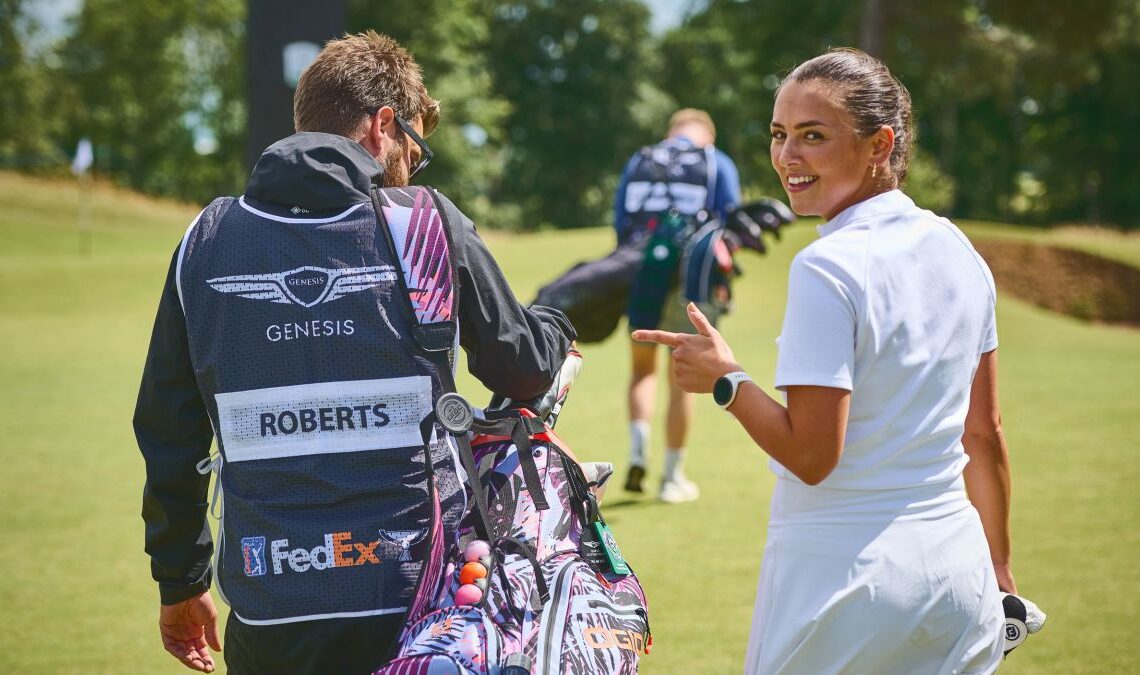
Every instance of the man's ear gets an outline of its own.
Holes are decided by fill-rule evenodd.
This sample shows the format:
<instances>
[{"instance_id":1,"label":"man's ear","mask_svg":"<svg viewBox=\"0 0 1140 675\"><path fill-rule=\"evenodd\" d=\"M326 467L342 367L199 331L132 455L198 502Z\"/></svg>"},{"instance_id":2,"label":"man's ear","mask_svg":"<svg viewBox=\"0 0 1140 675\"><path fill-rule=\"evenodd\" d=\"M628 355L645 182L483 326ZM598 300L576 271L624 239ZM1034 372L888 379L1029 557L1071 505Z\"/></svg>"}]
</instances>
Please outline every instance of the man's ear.
<instances>
[{"instance_id":1,"label":"man's ear","mask_svg":"<svg viewBox=\"0 0 1140 675\"><path fill-rule=\"evenodd\" d=\"M363 136L359 142L375 156L380 156L385 145L384 143L385 129L394 124L395 112L390 106L381 106L368 120Z\"/></svg>"},{"instance_id":2,"label":"man's ear","mask_svg":"<svg viewBox=\"0 0 1140 675\"><path fill-rule=\"evenodd\" d=\"M386 128L394 122L395 116L395 112L393 108L389 106L381 106L374 117L375 120L379 121L381 127Z\"/></svg>"}]
</instances>

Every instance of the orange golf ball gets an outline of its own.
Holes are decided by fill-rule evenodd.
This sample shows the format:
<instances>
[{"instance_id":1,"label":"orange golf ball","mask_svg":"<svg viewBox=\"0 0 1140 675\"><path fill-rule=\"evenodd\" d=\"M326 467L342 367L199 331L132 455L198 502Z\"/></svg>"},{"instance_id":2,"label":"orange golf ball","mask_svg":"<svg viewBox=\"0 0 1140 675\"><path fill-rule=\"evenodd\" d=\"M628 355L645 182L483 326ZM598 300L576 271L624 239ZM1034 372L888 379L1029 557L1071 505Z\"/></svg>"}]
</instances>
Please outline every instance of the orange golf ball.
<instances>
[{"instance_id":1,"label":"orange golf ball","mask_svg":"<svg viewBox=\"0 0 1140 675\"><path fill-rule=\"evenodd\" d=\"M486 577L488 572L486 567L482 564L478 562L468 562L462 568L460 574L460 584L473 584L475 579Z\"/></svg>"}]
</instances>

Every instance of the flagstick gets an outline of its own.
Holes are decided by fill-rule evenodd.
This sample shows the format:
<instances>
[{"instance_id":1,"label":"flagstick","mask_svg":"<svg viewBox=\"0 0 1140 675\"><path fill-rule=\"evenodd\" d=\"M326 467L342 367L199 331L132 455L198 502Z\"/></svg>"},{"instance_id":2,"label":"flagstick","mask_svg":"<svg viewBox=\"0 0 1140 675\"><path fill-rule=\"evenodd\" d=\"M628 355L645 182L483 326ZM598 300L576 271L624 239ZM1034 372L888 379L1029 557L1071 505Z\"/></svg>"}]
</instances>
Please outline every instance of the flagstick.
<instances>
[{"instance_id":1,"label":"flagstick","mask_svg":"<svg viewBox=\"0 0 1140 675\"><path fill-rule=\"evenodd\" d=\"M89 171L82 171L78 177L78 202L77 215L78 251L80 256L85 257L91 254L90 211L88 193Z\"/></svg>"}]
</instances>

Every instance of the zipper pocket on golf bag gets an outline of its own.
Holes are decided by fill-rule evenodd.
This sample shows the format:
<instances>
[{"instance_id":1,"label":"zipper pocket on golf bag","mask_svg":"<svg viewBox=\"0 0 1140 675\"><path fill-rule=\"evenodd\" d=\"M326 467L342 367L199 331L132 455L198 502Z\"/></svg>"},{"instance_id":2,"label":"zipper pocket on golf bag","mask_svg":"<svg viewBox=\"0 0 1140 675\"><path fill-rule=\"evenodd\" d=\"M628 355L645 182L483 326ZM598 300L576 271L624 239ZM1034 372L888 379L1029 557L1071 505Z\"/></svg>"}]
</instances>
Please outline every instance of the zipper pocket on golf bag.
<instances>
[{"instance_id":1,"label":"zipper pocket on golf bag","mask_svg":"<svg viewBox=\"0 0 1140 675\"><path fill-rule=\"evenodd\" d=\"M651 644L646 603L640 584L634 574L623 576L601 575L576 554L558 558L551 586L551 602L547 603L542 619L536 654L536 673L547 675L567 673L632 674L637 672L640 656Z\"/></svg>"},{"instance_id":2,"label":"zipper pocket on golf bag","mask_svg":"<svg viewBox=\"0 0 1140 675\"><path fill-rule=\"evenodd\" d=\"M400 664L417 663L415 657L445 655L458 666L455 672L485 674L490 672L489 668L500 663L502 646L502 635L499 628L484 609L478 606L458 605L431 612L409 629L399 658L382 668L378 673L391 673L406 672L400 669Z\"/></svg>"},{"instance_id":3,"label":"zipper pocket on golf bag","mask_svg":"<svg viewBox=\"0 0 1140 675\"><path fill-rule=\"evenodd\" d=\"M461 661L447 654L437 653L425 654L401 657L390 662L376 673L376 675L384 675L390 673L403 675L409 673L436 675L480 675L487 672L486 670L473 671L464 666Z\"/></svg>"},{"instance_id":4,"label":"zipper pocket on golf bag","mask_svg":"<svg viewBox=\"0 0 1140 675\"><path fill-rule=\"evenodd\" d=\"M481 599L472 604L455 604L460 587L458 567L453 563L448 565L448 579L443 596L437 600L441 607L425 615L422 620L406 628L400 638L397 659L377 673L384 675L403 675L409 671L402 669L410 664L417 666L427 663L435 667L435 662L407 660L411 657L446 653L462 668L461 673L497 673L505 658L522 652L528 643L532 645L537 640L538 620L549 594L544 575L528 544L504 537L493 544L486 589Z\"/></svg>"}]
</instances>

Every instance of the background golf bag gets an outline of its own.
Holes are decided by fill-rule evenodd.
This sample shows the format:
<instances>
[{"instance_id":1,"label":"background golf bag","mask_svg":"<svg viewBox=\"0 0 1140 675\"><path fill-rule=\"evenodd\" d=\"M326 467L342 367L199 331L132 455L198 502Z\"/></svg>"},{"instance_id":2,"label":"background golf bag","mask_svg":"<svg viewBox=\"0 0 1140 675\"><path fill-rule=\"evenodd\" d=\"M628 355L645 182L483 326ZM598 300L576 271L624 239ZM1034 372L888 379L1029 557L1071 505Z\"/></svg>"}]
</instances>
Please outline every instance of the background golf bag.
<instances>
[{"instance_id":1,"label":"background golf bag","mask_svg":"<svg viewBox=\"0 0 1140 675\"><path fill-rule=\"evenodd\" d=\"M577 330L578 342L589 343L601 342L613 333L626 310L630 291L640 269L643 256L643 247L638 245L622 245L604 257L596 260L578 262L561 276L539 290L534 303L562 310Z\"/></svg>"},{"instance_id":2,"label":"background golf bag","mask_svg":"<svg viewBox=\"0 0 1140 675\"><path fill-rule=\"evenodd\" d=\"M577 352L571 352L552 390L544 397L525 404L499 399L476 420L458 394L442 398L434 415L452 432L465 440L468 428L475 435L460 452L471 478L471 508L460 529L462 546L441 552L437 587L423 589L428 601L413 605L394 660L378 671L380 675L498 673L636 673L641 653L651 646L647 604L639 581L626 564L599 511L598 495L613 469L608 465L581 465L551 429L582 359ZM464 553L472 541L487 542L489 554L479 557L488 571L481 584L482 597L463 596L461 576L467 573Z\"/></svg>"},{"instance_id":3,"label":"background golf bag","mask_svg":"<svg viewBox=\"0 0 1140 675\"><path fill-rule=\"evenodd\" d=\"M716 287L729 288L731 280L741 273L734 261L735 252L743 248L765 253L767 248L762 236L766 231L779 239L781 226L793 222L796 216L779 200L764 198L733 209L724 224L714 218L687 231L680 241L672 242L662 259L670 265L664 281L651 284L655 297L662 296L679 283L686 299L698 302L727 301L732 295L717 296ZM579 343L603 342L613 332L631 304L654 305L650 300L640 304L631 298L641 274L647 250L654 240L652 234L622 245L603 258L577 263L566 272L539 290L534 303L562 310L577 329Z\"/></svg>"}]
</instances>

